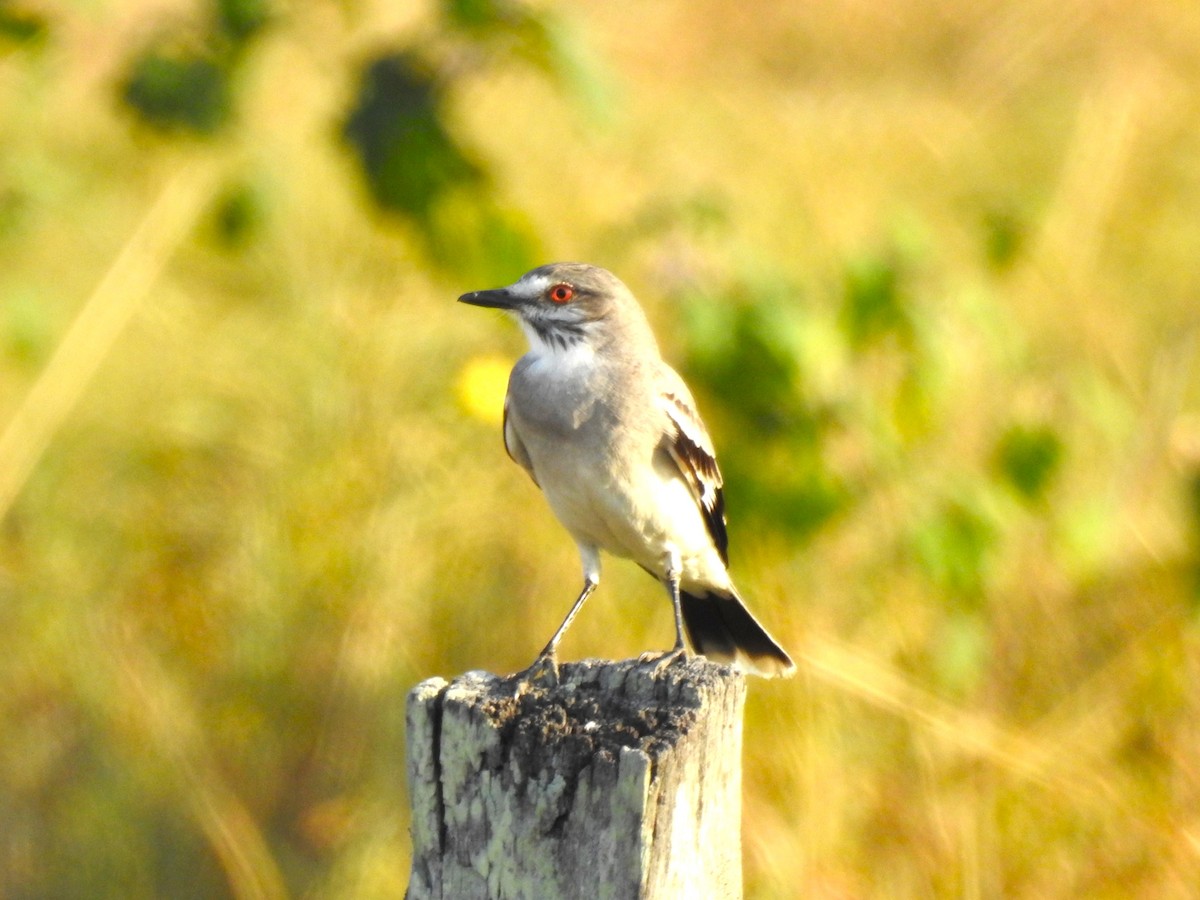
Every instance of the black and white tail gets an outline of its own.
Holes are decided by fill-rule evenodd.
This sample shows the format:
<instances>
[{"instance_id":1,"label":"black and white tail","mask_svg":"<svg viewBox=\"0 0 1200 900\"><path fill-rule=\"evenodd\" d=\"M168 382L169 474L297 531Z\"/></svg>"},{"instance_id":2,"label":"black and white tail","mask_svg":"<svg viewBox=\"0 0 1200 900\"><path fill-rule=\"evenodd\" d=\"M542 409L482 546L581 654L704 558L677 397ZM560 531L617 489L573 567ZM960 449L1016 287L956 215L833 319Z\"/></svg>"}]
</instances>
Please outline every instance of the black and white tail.
<instances>
[{"instance_id":1,"label":"black and white tail","mask_svg":"<svg viewBox=\"0 0 1200 900\"><path fill-rule=\"evenodd\" d=\"M791 675L796 667L789 656L758 622L735 593L710 590L702 594L681 592L682 615L688 637L695 651L715 661L733 665L745 672L767 677Z\"/></svg>"}]
</instances>

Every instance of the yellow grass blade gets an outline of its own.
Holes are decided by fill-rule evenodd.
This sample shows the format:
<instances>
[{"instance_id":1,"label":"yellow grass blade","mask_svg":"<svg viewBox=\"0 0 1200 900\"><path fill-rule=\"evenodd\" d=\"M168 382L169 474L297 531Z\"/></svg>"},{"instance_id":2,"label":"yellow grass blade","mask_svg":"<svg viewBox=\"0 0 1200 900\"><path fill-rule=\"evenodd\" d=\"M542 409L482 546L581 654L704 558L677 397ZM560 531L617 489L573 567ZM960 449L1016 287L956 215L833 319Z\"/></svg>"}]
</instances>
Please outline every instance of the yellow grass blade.
<instances>
[{"instance_id":1,"label":"yellow grass blade","mask_svg":"<svg viewBox=\"0 0 1200 900\"><path fill-rule=\"evenodd\" d=\"M81 308L51 358L0 435L0 519L7 514L49 444L78 401L123 330L150 291L180 242L185 238L212 193L216 169L211 163L199 163L182 169L168 181Z\"/></svg>"}]
</instances>

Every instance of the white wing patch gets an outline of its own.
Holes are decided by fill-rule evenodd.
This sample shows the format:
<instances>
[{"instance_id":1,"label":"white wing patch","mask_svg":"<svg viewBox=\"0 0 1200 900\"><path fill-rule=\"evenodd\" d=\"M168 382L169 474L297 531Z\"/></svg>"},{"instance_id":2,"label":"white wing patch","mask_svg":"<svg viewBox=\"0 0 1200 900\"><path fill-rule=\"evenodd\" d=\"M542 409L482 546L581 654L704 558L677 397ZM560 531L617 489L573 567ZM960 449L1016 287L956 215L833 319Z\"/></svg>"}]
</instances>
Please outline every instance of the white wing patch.
<instances>
[{"instance_id":1,"label":"white wing patch","mask_svg":"<svg viewBox=\"0 0 1200 900\"><path fill-rule=\"evenodd\" d=\"M663 407L673 426L674 433L665 435L663 443L690 488L704 516L706 527L723 562L727 563L727 537L723 493L723 480L716 462L715 452L708 434L684 389L679 392L667 391L661 396Z\"/></svg>"}]
</instances>

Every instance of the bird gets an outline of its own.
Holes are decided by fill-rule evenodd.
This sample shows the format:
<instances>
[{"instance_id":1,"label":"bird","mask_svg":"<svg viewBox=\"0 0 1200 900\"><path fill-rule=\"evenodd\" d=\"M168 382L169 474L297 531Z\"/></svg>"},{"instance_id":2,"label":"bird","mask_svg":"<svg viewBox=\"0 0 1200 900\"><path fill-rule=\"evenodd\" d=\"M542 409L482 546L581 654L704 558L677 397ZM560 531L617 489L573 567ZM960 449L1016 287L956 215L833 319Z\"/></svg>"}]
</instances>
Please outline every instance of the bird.
<instances>
[{"instance_id":1,"label":"bird","mask_svg":"<svg viewBox=\"0 0 1200 900\"><path fill-rule=\"evenodd\" d=\"M792 675L795 663L746 607L728 572L728 542L723 483L712 442L684 380L664 360L645 314L629 288L607 269L584 263L559 261L532 269L509 286L463 293L461 303L502 310L516 319L530 346L510 372L501 427L506 453L527 472L578 547L584 583L568 614L529 669L555 665L558 643L600 581L602 552L633 561L665 586L674 613L675 645L662 656L662 665L688 657L688 649L745 673L768 677Z\"/></svg>"}]
</instances>

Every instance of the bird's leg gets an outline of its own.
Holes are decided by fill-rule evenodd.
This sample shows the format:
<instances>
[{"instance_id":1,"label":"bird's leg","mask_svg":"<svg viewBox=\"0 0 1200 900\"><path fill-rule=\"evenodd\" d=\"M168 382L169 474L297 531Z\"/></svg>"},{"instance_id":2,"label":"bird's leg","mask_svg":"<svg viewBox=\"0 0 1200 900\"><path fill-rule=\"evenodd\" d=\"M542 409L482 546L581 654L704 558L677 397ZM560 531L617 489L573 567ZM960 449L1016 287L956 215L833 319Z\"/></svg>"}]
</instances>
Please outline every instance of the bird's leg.
<instances>
[{"instance_id":1,"label":"bird's leg","mask_svg":"<svg viewBox=\"0 0 1200 900\"><path fill-rule=\"evenodd\" d=\"M676 636L675 644L671 652L675 654L686 654L682 608L678 573L669 573L668 589L672 599Z\"/></svg>"},{"instance_id":2,"label":"bird's leg","mask_svg":"<svg viewBox=\"0 0 1200 900\"><path fill-rule=\"evenodd\" d=\"M556 657L557 645L570 624L597 585L596 581L586 580L583 587L571 609L550 640L530 666L518 674L517 694L536 683L544 682L552 686L557 684L558 676Z\"/></svg>"},{"instance_id":3,"label":"bird's leg","mask_svg":"<svg viewBox=\"0 0 1200 900\"><path fill-rule=\"evenodd\" d=\"M547 681L553 684L557 682L556 648L559 642L587 599L599 584L599 561L598 552L593 549L581 547L580 551L583 559L584 583L580 593L566 616L549 641L529 667L518 674L518 693L525 687L539 681Z\"/></svg>"},{"instance_id":4,"label":"bird's leg","mask_svg":"<svg viewBox=\"0 0 1200 900\"><path fill-rule=\"evenodd\" d=\"M672 601L676 634L676 639L673 647L658 658L654 671L656 675L672 664L687 658L688 653L685 641L680 590L680 565L678 554L672 550L667 557L665 583ZM649 655L644 655L642 659L647 659Z\"/></svg>"},{"instance_id":5,"label":"bird's leg","mask_svg":"<svg viewBox=\"0 0 1200 900\"><path fill-rule=\"evenodd\" d=\"M538 656L538 660L548 659L552 661L555 657L557 645L586 600L598 584L595 581L585 580L584 586L571 609L547 644Z\"/></svg>"}]
</instances>

